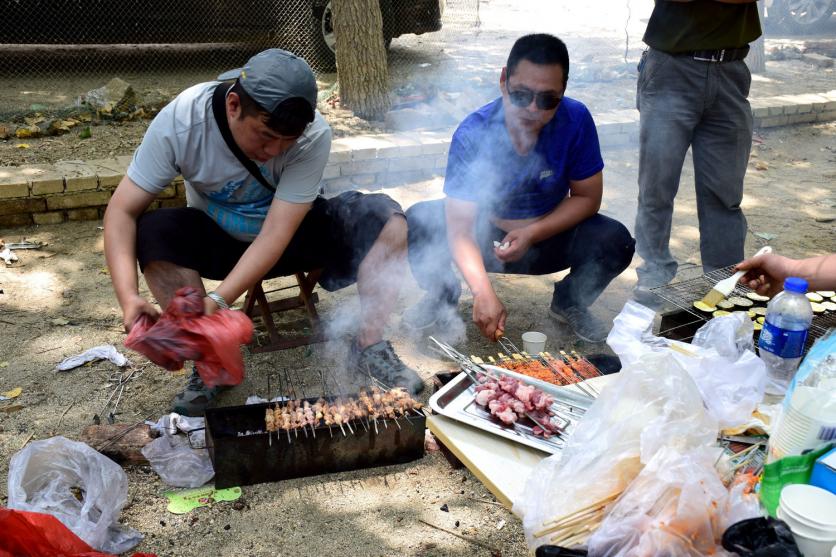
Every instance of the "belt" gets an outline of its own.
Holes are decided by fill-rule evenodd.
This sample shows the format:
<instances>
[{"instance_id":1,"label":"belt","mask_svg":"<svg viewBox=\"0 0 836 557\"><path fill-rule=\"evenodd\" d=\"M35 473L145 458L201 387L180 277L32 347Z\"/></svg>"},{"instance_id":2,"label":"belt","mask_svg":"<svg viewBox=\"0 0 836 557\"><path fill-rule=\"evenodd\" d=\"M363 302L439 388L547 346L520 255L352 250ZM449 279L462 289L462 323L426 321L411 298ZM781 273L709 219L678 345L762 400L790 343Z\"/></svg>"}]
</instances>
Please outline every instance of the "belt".
<instances>
[{"instance_id":1,"label":"belt","mask_svg":"<svg viewBox=\"0 0 836 557\"><path fill-rule=\"evenodd\" d=\"M699 50L681 53L677 53L678 56L685 56L692 57L694 60L708 62L728 62L742 60L746 57L749 51L749 45L741 48L710 50Z\"/></svg>"}]
</instances>

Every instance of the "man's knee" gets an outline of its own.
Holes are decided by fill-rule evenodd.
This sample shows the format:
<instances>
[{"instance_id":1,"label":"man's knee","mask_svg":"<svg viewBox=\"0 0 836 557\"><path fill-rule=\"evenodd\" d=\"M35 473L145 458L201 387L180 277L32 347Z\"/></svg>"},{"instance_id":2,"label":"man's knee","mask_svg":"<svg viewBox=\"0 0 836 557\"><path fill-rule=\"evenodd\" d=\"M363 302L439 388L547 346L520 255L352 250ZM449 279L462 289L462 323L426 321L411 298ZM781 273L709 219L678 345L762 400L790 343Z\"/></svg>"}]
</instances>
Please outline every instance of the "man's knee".
<instances>
[{"instance_id":1,"label":"man's knee","mask_svg":"<svg viewBox=\"0 0 836 557\"><path fill-rule=\"evenodd\" d=\"M378 237L377 241L382 243L390 249L405 249L407 244L407 237L408 231L407 220L405 216L401 214L393 214L384 225Z\"/></svg>"},{"instance_id":2,"label":"man's knee","mask_svg":"<svg viewBox=\"0 0 836 557\"><path fill-rule=\"evenodd\" d=\"M405 212L408 229L410 244L425 239L445 230L445 224L444 199L421 202L414 204Z\"/></svg>"},{"instance_id":3,"label":"man's knee","mask_svg":"<svg viewBox=\"0 0 836 557\"><path fill-rule=\"evenodd\" d=\"M603 251L602 257L607 265L614 269L621 271L628 267L633 257L635 250L635 241L624 224L614 219L602 215L598 215L600 221L596 223L599 249Z\"/></svg>"}]
</instances>

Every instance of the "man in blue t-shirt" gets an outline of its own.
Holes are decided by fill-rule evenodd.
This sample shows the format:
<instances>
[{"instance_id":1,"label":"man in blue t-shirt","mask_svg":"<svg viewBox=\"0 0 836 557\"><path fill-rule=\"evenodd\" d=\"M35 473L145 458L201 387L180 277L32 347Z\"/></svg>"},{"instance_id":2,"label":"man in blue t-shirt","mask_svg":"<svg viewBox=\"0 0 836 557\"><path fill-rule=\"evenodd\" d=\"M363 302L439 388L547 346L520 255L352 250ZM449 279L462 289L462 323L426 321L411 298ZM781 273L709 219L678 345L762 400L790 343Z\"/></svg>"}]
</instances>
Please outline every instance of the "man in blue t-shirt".
<instances>
[{"instance_id":1,"label":"man in blue t-shirt","mask_svg":"<svg viewBox=\"0 0 836 557\"><path fill-rule=\"evenodd\" d=\"M587 310L607 285L631 263L635 243L624 225L598 213L602 196L602 161L595 125L585 105L564 96L570 64L566 46L560 39L547 34L533 34L516 40L500 78L501 97L469 115L456 130L451 144L444 188L446 199L418 203L407 211L410 265L418 283L427 293L420 303L407 311L403 322L415 329L428 328L455 309L462 288L450 265L454 261L474 295L473 320L487 338L495 340L504 333L507 312L492 286L487 273L548 274L571 268L571 272L555 286L549 315L570 325L577 336L592 343L605 340L609 328Z\"/></svg>"}]
</instances>

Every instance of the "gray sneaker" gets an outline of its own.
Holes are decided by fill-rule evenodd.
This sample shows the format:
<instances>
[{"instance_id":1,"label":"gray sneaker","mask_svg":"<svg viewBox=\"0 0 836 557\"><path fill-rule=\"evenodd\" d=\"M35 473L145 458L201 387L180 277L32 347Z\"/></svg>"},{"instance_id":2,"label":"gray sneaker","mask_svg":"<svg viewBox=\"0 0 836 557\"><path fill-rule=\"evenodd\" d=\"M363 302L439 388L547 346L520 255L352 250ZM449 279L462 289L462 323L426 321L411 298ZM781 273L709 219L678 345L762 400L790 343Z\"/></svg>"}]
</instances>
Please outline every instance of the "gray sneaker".
<instances>
[{"instance_id":1,"label":"gray sneaker","mask_svg":"<svg viewBox=\"0 0 836 557\"><path fill-rule=\"evenodd\" d=\"M227 387L217 386L213 388L208 388L201 379L195 367L193 367L184 390L177 394L174 399L172 405L172 412L191 417L203 416L206 409L215 398L217 394Z\"/></svg>"},{"instance_id":2,"label":"gray sneaker","mask_svg":"<svg viewBox=\"0 0 836 557\"><path fill-rule=\"evenodd\" d=\"M395 352L390 342L384 340L360 350L355 343L352 343L351 352L349 360L357 370L364 375L370 375L388 387L402 387L408 390L413 395L420 393L424 387L423 381L417 373L402 362Z\"/></svg>"},{"instance_id":3,"label":"gray sneaker","mask_svg":"<svg viewBox=\"0 0 836 557\"><path fill-rule=\"evenodd\" d=\"M649 288L638 286L636 286L633 291L632 297L635 301L644 306L655 311L661 310L665 305L665 300L656 294Z\"/></svg>"},{"instance_id":4,"label":"gray sneaker","mask_svg":"<svg viewBox=\"0 0 836 557\"><path fill-rule=\"evenodd\" d=\"M568 324L576 336L588 342L595 343L601 343L605 341L608 335L609 329L604 322L594 316L586 309L574 307L570 308L562 308L552 303L549 309L550 316L560 322Z\"/></svg>"}]
</instances>

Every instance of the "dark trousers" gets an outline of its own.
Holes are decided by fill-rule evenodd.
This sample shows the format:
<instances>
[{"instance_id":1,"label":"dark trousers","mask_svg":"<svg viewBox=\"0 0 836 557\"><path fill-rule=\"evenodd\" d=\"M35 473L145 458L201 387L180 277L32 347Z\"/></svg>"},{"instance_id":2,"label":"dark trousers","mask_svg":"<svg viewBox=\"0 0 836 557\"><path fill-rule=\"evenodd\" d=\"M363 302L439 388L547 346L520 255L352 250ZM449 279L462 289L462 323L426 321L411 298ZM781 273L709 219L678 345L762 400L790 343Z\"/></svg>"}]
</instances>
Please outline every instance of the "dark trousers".
<instances>
[{"instance_id":1,"label":"dark trousers","mask_svg":"<svg viewBox=\"0 0 836 557\"><path fill-rule=\"evenodd\" d=\"M571 268L571 272L562 280L555 283L553 303L562 308L576 307L583 308L590 306L611 281L631 263L635 242L624 225L615 220L597 213L574 227L536 244L518 261L505 263L496 258L493 251L493 242L502 240L506 233L491 224L486 214L477 218L475 234L487 271L491 273L534 275L548 274ZM447 239L444 199L417 203L406 211L409 230L408 237L409 245L408 256L413 275L421 288L441 301L457 304L461 291L460 282L453 270L453 263Z\"/></svg>"},{"instance_id":2,"label":"dark trousers","mask_svg":"<svg viewBox=\"0 0 836 557\"><path fill-rule=\"evenodd\" d=\"M640 112L639 198L635 229L637 250L643 261L637 272L640 285L651 287L669 282L676 275L677 263L669 248L675 197L679 188L681 172L688 148L692 148L701 259L705 273L743 260L747 222L740 206L743 195L743 185L751 147L753 119L747 98L752 77L744 61L709 63L650 49L645 56L639 75L637 89L637 106Z\"/></svg>"}]
</instances>

